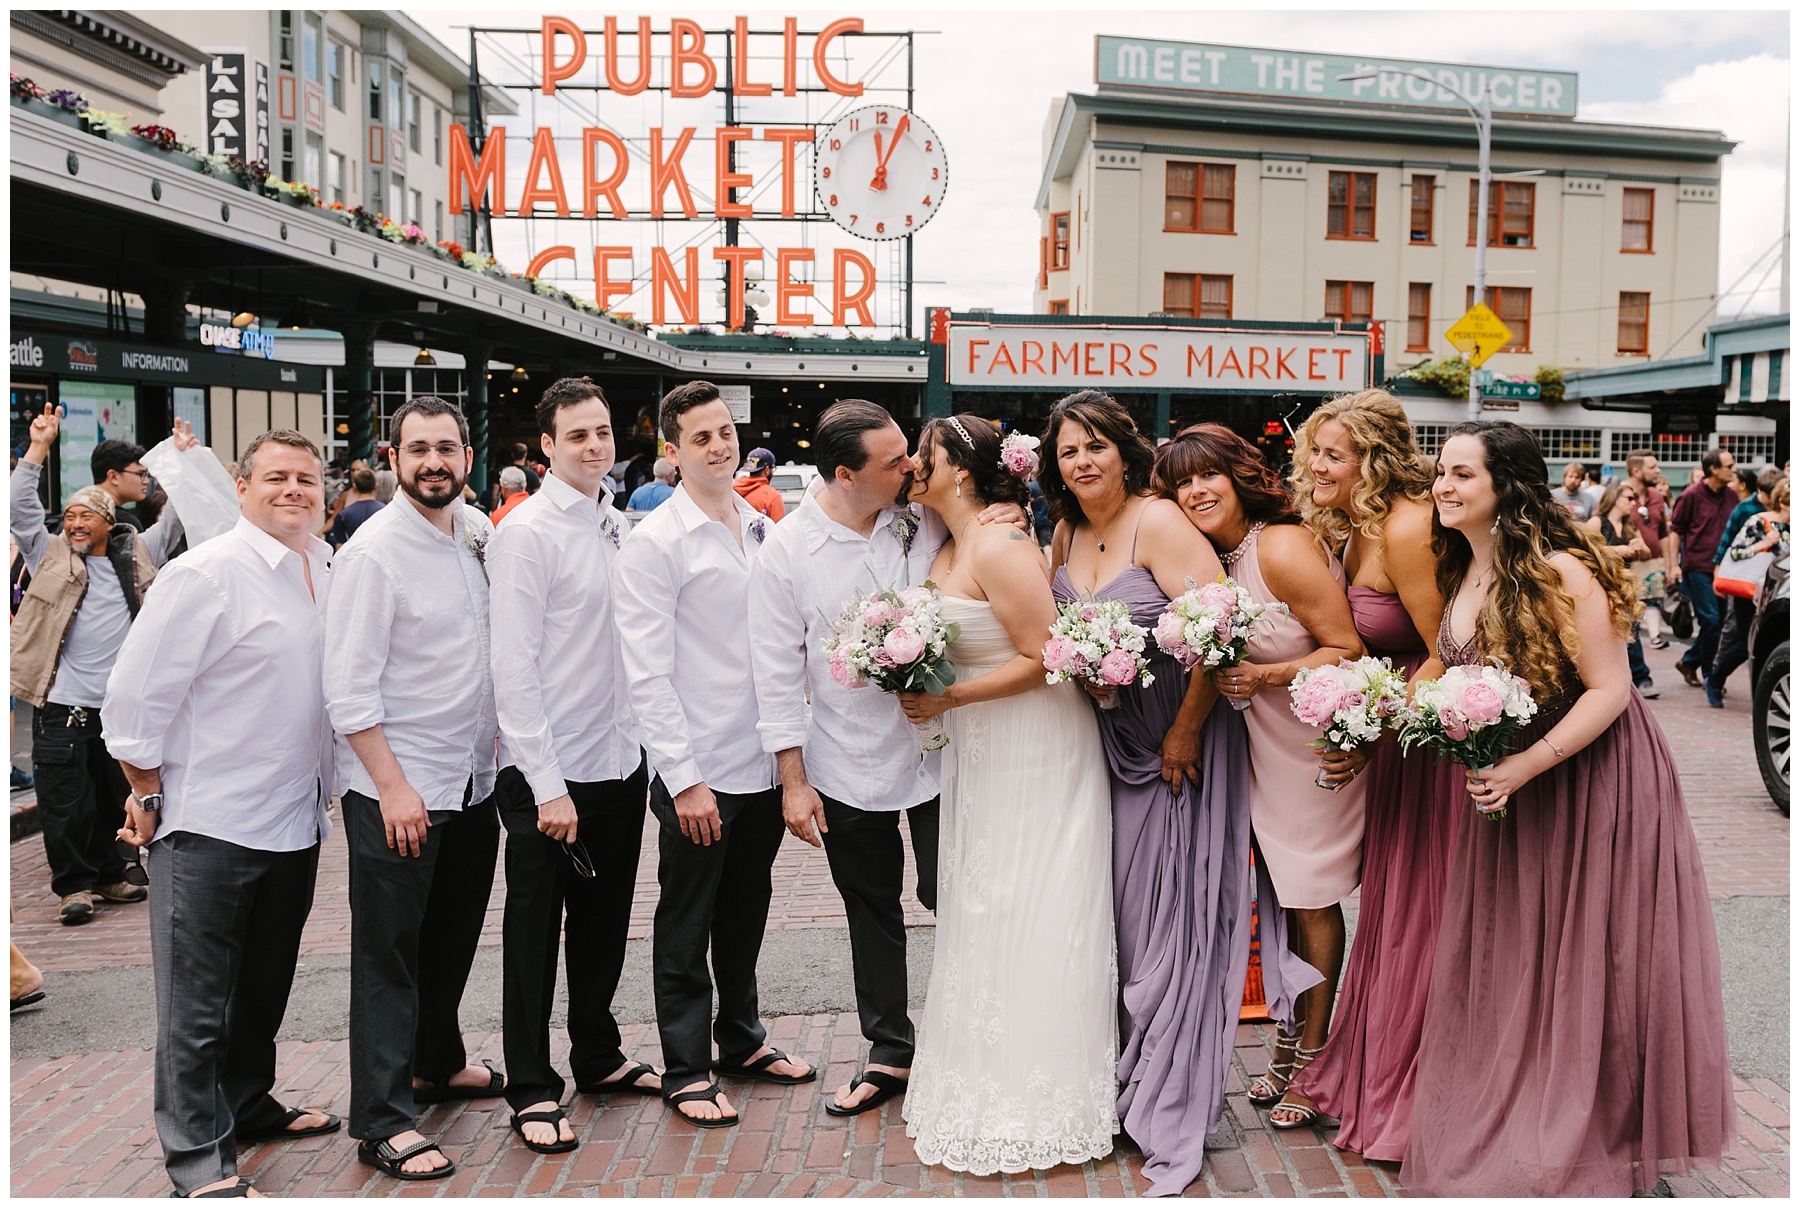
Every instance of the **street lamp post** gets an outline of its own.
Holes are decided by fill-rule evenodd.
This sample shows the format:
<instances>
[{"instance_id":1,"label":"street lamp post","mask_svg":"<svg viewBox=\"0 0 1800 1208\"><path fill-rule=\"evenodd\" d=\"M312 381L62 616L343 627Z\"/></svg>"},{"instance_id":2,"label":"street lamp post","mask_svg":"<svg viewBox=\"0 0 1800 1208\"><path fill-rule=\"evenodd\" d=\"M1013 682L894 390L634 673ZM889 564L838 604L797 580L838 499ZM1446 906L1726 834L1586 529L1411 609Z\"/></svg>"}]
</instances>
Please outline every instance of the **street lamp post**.
<instances>
[{"instance_id":1,"label":"street lamp post","mask_svg":"<svg viewBox=\"0 0 1800 1208\"><path fill-rule=\"evenodd\" d=\"M1488 244L1488 221L1492 175L1490 161L1492 108L1490 87L1485 82L1479 98L1472 98L1458 88L1421 72L1420 77L1454 96L1468 107L1476 124L1479 147L1476 258L1473 305L1482 305L1485 301L1486 256ZM1468 411L1471 419L1480 419L1482 415L1482 397L1475 370L1471 365L1468 389ZM1337 77L1339 81L1376 80L1384 71L1410 75L1397 67L1381 66Z\"/></svg>"}]
</instances>

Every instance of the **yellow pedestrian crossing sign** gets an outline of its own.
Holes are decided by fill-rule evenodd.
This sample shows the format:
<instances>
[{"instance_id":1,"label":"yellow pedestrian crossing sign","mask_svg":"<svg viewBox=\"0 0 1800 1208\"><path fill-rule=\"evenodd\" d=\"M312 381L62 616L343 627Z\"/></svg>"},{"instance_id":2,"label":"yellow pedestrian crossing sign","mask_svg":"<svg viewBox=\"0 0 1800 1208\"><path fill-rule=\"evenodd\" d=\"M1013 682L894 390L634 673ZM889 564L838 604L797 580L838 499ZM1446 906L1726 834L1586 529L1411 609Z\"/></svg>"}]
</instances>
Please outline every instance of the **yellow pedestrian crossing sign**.
<instances>
[{"instance_id":1,"label":"yellow pedestrian crossing sign","mask_svg":"<svg viewBox=\"0 0 1800 1208\"><path fill-rule=\"evenodd\" d=\"M1487 305L1478 303L1445 332L1445 337L1450 343L1468 356L1471 367L1478 367L1513 339L1513 333Z\"/></svg>"}]
</instances>

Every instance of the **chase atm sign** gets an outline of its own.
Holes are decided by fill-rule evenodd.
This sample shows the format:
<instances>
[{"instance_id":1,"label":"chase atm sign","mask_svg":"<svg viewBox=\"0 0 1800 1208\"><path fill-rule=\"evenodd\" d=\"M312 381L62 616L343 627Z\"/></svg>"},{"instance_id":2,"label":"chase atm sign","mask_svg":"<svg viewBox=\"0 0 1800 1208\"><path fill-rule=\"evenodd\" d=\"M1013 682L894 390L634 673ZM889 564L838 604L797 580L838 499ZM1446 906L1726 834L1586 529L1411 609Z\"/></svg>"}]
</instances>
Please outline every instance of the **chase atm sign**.
<instances>
[{"instance_id":1,"label":"chase atm sign","mask_svg":"<svg viewBox=\"0 0 1800 1208\"><path fill-rule=\"evenodd\" d=\"M1444 84L1474 97L1491 88L1494 112L1575 118L1578 76L1573 73L1370 57L1357 57L1262 48L1175 42L1101 35L1097 39L1096 81L1100 86L1186 93L1236 94L1272 99L1308 99L1378 105L1463 110L1465 105ZM1378 71L1379 78L1344 81L1338 77Z\"/></svg>"}]
</instances>

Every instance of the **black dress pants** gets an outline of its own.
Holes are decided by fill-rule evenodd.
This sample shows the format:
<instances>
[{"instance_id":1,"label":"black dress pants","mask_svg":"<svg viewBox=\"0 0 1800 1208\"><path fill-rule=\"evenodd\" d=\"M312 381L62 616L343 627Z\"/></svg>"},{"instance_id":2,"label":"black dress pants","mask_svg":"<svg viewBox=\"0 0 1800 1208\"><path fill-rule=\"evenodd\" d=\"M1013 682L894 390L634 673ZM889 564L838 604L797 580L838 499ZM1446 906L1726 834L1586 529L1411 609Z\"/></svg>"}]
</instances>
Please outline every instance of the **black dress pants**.
<instances>
[{"instance_id":1,"label":"black dress pants","mask_svg":"<svg viewBox=\"0 0 1800 1208\"><path fill-rule=\"evenodd\" d=\"M844 901L850 935L855 992L862 1032L871 1045L870 1063L910 1069L913 1057L914 1031L907 1009L907 948L902 901L904 849L899 832L900 811L865 811L822 795L827 827L823 840L833 880ZM905 811L918 872L917 894L922 904L935 911L939 825L939 799L935 798Z\"/></svg>"},{"instance_id":2,"label":"black dress pants","mask_svg":"<svg viewBox=\"0 0 1800 1208\"><path fill-rule=\"evenodd\" d=\"M79 709L48 702L33 718L33 761L38 807L46 852L52 875L51 890L59 897L122 881L125 864L116 851L116 834L125 822L123 802L130 788L117 762L110 757L103 743L99 708Z\"/></svg>"},{"instance_id":3,"label":"black dress pants","mask_svg":"<svg viewBox=\"0 0 1800 1208\"><path fill-rule=\"evenodd\" d=\"M319 845L292 852L269 852L186 831L157 838L149 848L149 910L157 1031L154 1059L154 1119L170 1178L181 1195L237 1173L235 1135L281 1126L285 1109L270 1093L276 1076L276 1035L285 1014L303 928L313 900Z\"/></svg>"},{"instance_id":4,"label":"black dress pants","mask_svg":"<svg viewBox=\"0 0 1800 1208\"><path fill-rule=\"evenodd\" d=\"M459 811L432 811L422 854L412 858L388 847L378 801L350 790L341 797L349 850L349 892L352 911L350 1045L351 1069L350 1136L360 1139L383 1139L416 1127L412 1080L413 1075L440 1086L468 1063L457 1013L484 920L497 860L499 827L492 798Z\"/></svg>"},{"instance_id":5,"label":"black dress pants","mask_svg":"<svg viewBox=\"0 0 1800 1208\"><path fill-rule=\"evenodd\" d=\"M568 983L571 1069L577 1087L598 1083L624 1063L620 1031L611 1009L624 961L646 806L647 773L642 763L627 779L566 785L577 812L577 842L593 866L592 878L581 875L563 845L537 830L538 807L528 781L515 766L500 771L495 795L506 834L506 901L503 934L503 1018L508 1102L516 1112L541 1101L560 1101L566 1085L551 1062L549 1023L556 982L559 940L563 944Z\"/></svg>"},{"instance_id":6,"label":"black dress pants","mask_svg":"<svg viewBox=\"0 0 1800 1208\"><path fill-rule=\"evenodd\" d=\"M711 1077L712 1045L707 1037L716 979L718 1010L711 1030L722 1062L746 1061L767 1039L758 1012L755 972L772 893L770 869L785 832L778 787L752 794L716 793L722 837L706 846L682 836L672 797L658 776L651 781L649 805L659 824L659 901L654 919L653 980L661 1045L666 1071L661 1082L668 1093ZM710 946L713 977L708 977L707 960Z\"/></svg>"}]
</instances>

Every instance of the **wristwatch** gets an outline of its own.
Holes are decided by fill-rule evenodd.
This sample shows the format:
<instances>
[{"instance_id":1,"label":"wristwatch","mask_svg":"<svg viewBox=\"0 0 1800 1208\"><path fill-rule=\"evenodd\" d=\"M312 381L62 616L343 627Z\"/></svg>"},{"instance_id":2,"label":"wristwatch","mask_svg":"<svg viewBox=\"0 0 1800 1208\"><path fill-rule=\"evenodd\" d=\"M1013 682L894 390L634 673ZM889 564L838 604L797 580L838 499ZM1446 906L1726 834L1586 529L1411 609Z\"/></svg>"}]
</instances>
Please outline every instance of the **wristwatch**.
<instances>
[{"instance_id":1,"label":"wristwatch","mask_svg":"<svg viewBox=\"0 0 1800 1208\"><path fill-rule=\"evenodd\" d=\"M132 794L133 799L142 811L148 813L155 813L161 810L164 795L160 792L143 795Z\"/></svg>"}]
</instances>

